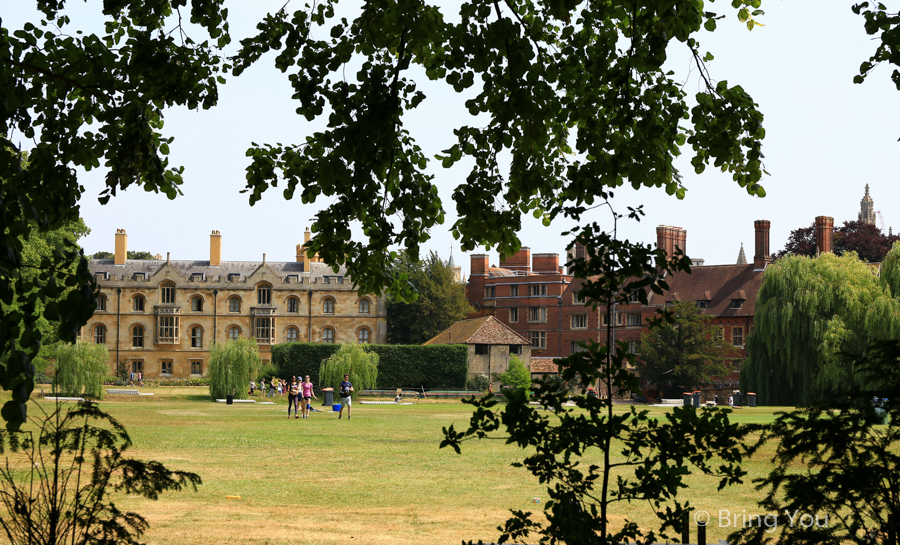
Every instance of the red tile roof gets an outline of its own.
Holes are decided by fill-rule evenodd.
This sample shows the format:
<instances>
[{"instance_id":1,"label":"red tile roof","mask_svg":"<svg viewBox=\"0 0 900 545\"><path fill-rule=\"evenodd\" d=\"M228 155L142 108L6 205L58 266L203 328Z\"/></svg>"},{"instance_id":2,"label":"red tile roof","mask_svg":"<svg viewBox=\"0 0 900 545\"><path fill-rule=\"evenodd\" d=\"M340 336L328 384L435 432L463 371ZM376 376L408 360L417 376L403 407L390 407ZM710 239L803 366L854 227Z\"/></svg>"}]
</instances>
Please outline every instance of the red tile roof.
<instances>
[{"instance_id":1,"label":"red tile roof","mask_svg":"<svg viewBox=\"0 0 900 545\"><path fill-rule=\"evenodd\" d=\"M691 274L680 273L666 279L670 289L662 296L651 294L649 302L651 306L661 306L672 300L686 301L709 300L708 308L705 313L714 316L753 316L757 294L762 284L763 270L754 270L753 264L748 265L721 265L692 267ZM730 308L734 299L744 300L741 309Z\"/></svg>"},{"instance_id":2,"label":"red tile roof","mask_svg":"<svg viewBox=\"0 0 900 545\"><path fill-rule=\"evenodd\" d=\"M492 316L459 321L423 344L425 345L442 344L478 344L501 345L530 345L531 343L522 336Z\"/></svg>"},{"instance_id":3,"label":"red tile roof","mask_svg":"<svg viewBox=\"0 0 900 545\"><path fill-rule=\"evenodd\" d=\"M550 358L532 357L530 371L532 373L551 373L553 374L558 373L558 365L554 362L554 358Z\"/></svg>"}]
</instances>

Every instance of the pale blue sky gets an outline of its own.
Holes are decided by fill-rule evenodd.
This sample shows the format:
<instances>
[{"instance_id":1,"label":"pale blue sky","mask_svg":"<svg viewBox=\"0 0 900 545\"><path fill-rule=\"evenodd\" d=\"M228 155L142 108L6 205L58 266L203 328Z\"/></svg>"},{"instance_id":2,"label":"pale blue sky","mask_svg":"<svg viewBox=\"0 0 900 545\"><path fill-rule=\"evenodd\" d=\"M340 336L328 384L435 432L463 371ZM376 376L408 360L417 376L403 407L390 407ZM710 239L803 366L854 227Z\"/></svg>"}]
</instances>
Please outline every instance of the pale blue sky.
<instances>
[{"instance_id":1,"label":"pale blue sky","mask_svg":"<svg viewBox=\"0 0 900 545\"><path fill-rule=\"evenodd\" d=\"M685 154L680 166L689 193L680 203L662 190L619 190L613 204L620 210L643 202L647 216L641 224L621 223L624 236L647 242L655 241L655 227L660 224L678 225L688 230L688 254L709 264L734 263L743 241L749 259L753 254L753 220L766 218L772 222L771 251L782 248L791 229L811 224L816 215L833 215L836 224L856 218L866 182L886 225L900 230L900 186L894 181L900 159L900 110L895 105L900 98L889 79L891 68L883 65L864 85L853 85L852 78L876 45L863 31L863 19L851 12L852 1L763 0L765 26L749 32L736 19L728 1L715 2L706 8L730 14L715 33L700 36L701 45L716 55L709 68L713 78L741 84L757 100L766 119L765 164L771 175L763 181L768 197L761 199L750 197L725 175L711 171L694 176ZM174 201L132 187L101 207L95 200L103 185L103 171L93 171L80 177L86 189L81 213L93 233L81 242L87 253L113 249L115 229L127 230L130 249L172 255L173 259L208 259L210 230L217 229L223 234L223 260L260 260L264 251L268 260L293 261L296 247L316 211L326 204L306 205L283 199L279 189L269 191L253 208L239 191L244 187L245 151L250 143L298 142L315 128L294 114L287 79L273 68L268 56L241 77L220 88L221 104L212 111L171 110L166 113L166 134L173 136L172 163L185 165L184 195ZM429 84L422 76L416 80L431 98L407 119L407 125L429 157L449 146L453 122L463 115L460 96ZM447 214L446 225L435 229L427 246L447 258L452 245L456 260L468 271L468 261L448 232L457 215L451 193L468 172L463 168L444 170L436 160L431 164ZM565 242L559 235L567 225L541 226L537 220L526 220L521 239L535 253L564 252ZM284 1L270 2L229 2L232 31L236 40L248 34L265 9L278 9ZM690 94L698 88L696 78L688 75L690 60L685 46L670 51L670 68L685 76ZM0 10L4 26L19 28L27 2L6 2ZM606 223L605 211L592 218Z\"/></svg>"}]
</instances>

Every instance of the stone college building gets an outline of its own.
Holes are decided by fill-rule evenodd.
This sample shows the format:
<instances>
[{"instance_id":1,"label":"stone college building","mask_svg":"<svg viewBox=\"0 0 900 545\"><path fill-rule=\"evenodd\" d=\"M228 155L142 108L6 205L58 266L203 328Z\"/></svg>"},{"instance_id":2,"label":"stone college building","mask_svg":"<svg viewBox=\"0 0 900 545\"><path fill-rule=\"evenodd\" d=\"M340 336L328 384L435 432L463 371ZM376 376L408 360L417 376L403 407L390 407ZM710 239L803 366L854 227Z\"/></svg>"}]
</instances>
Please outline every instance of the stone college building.
<instances>
[{"instance_id":1,"label":"stone college building","mask_svg":"<svg viewBox=\"0 0 900 545\"><path fill-rule=\"evenodd\" d=\"M109 348L111 373L116 371L116 362L123 362L128 372L143 373L145 377L173 378L202 377L208 374L209 349L212 343L247 336L255 338L260 347L262 360L270 360L271 345L288 342L363 343L386 343L387 322L384 301L376 296L360 296L342 267L337 273L316 257L306 258L305 244L296 246L296 262L268 262L264 254L261 262L222 261L222 235L214 230L210 237L209 261L177 260L127 260L127 233L122 229L116 231L114 259L91 260L90 268L100 287L98 308L82 331L82 337ZM304 243L309 241L311 232L307 228Z\"/></svg>"}]
</instances>

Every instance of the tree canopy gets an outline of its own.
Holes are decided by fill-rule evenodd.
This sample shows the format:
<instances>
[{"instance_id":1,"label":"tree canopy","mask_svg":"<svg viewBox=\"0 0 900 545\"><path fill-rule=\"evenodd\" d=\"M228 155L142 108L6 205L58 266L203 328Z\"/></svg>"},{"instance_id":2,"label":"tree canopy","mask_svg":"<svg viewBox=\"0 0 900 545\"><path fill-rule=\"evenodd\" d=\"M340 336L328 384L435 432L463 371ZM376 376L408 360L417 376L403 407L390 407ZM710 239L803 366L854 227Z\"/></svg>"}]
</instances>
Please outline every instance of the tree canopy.
<instances>
[{"instance_id":1,"label":"tree canopy","mask_svg":"<svg viewBox=\"0 0 900 545\"><path fill-rule=\"evenodd\" d=\"M154 254L146 251L135 251L127 250L126 258L132 260L150 260L154 259ZM89 256L93 259L114 259L115 256L113 252L100 251Z\"/></svg>"},{"instance_id":2,"label":"tree canopy","mask_svg":"<svg viewBox=\"0 0 900 545\"><path fill-rule=\"evenodd\" d=\"M871 268L851 252L838 256L826 253L816 258L801 256L787 256L768 267L757 297L754 333L748 337L748 358L741 371L741 389L757 392L760 403L774 405L805 405L820 399L829 391L840 391L859 382L859 375L848 360L848 355L861 355L874 341L896 338L900 332L900 302L891 288L900 252L899 244L886 257L888 278L879 279Z\"/></svg>"},{"instance_id":3,"label":"tree canopy","mask_svg":"<svg viewBox=\"0 0 900 545\"><path fill-rule=\"evenodd\" d=\"M410 284L415 288L418 296L414 301L408 302L389 297L386 305L388 325L388 342L392 344L422 344L453 324L458 321L466 319L473 309L466 298L465 285L456 281L448 262L441 260L434 251L423 261L413 261L404 255L400 256L394 264L396 274L405 276Z\"/></svg>"},{"instance_id":4,"label":"tree canopy","mask_svg":"<svg viewBox=\"0 0 900 545\"><path fill-rule=\"evenodd\" d=\"M659 385L661 392L670 387L681 387L691 389L709 381L714 376L725 377L730 371L725 362L730 351L716 334L716 327L710 324L711 317L703 314L693 301L677 302L672 309L673 321L661 324L642 335L641 348L637 366L642 378L653 384Z\"/></svg>"},{"instance_id":5,"label":"tree canopy","mask_svg":"<svg viewBox=\"0 0 900 545\"><path fill-rule=\"evenodd\" d=\"M845 221L842 226L835 229L833 235L833 254L842 255L847 252L854 252L864 261L871 263L878 263L883 260L895 242L900 241L900 236L886 234L877 226L857 221ZM792 231L784 248L775 254L776 260L788 254L814 257L817 252L815 236L815 223L810 226Z\"/></svg>"}]
</instances>

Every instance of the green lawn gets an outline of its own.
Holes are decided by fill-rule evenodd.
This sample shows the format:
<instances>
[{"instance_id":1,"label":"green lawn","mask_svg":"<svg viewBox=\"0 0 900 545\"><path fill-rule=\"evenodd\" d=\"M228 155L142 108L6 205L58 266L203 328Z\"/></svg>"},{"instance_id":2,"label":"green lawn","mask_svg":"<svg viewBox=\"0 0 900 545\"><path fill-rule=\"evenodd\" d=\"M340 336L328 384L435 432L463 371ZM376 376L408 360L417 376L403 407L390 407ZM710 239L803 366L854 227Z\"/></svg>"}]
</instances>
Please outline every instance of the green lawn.
<instances>
[{"instance_id":1,"label":"green lawn","mask_svg":"<svg viewBox=\"0 0 900 545\"><path fill-rule=\"evenodd\" d=\"M470 539L496 540L496 528L512 509L536 509L533 498L545 498L544 489L526 471L509 466L524 456L522 451L495 440L466 443L461 456L439 446L442 426L465 427L471 410L457 401L426 402L408 406L355 404L352 421L338 420L335 412L315 412L309 420L287 419L285 397L273 405L221 404L209 402L203 388L155 388L153 398L109 397L100 405L124 424L134 440L133 456L161 461L171 468L197 472L205 481L198 491L167 494L155 502L123 497L120 505L145 515L152 527L142 541L151 544L196 544L251 543L344 544L451 544ZM694 476L683 497L717 518L720 508L735 513L758 513L755 502L759 495L750 484L717 492L715 479ZM648 506L639 504L615 511L616 516L650 524L654 521ZM743 422L770 421L772 408L738 409L734 417ZM769 468L767 458L747 463L751 477L763 475ZM714 522L708 535L712 542L729 533ZM662 416L666 408L649 408Z\"/></svg>"}]
</instances>

